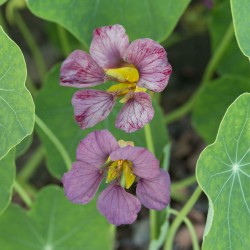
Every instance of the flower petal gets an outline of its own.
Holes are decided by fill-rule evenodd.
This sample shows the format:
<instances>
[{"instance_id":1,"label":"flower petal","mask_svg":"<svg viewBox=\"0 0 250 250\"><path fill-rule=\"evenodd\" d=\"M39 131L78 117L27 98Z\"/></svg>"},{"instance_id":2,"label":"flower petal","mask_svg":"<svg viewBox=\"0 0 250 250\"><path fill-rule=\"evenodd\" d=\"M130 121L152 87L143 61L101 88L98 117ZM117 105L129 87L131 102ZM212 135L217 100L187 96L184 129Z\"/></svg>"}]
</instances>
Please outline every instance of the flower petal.
<instances>
[{"instance_id":1,"label":"flower petal","mask_svg":"<svg viewBox=\"0 0 250 250\"><path fill-rule=\"evenodd\" d=\"M151 121L154 115L154 109L153 109L150 97L148 94L141 92L137 92L139 93L134 93L133 97L128 100L119 113L117 118L115 126L123 130L128 133L133 132L143 127L143 126Z\"/></svg>"},{"instance_id":2,"label":"flower petal","mask_svg":"<svg viewBox=\"0 0 250 250\"><path fill-rule=\"evenodd\" d=\"M154 41L145 37L144 39L139 39L132 42L128 48L126 55L124 59L128 62L134 64L137 69L138 69L140 77L137 85L139 86L155 92L159 92L163 91L167 84L172 70L171 65L168 63L166 51L161 45Z\"/></svg>"},{"instance_id":3,"label":"flower petal","mask_svg":"<svg viewBox=\"0 0 250 250\"><path fill-rule=\"evenodd\" d=\"M112 225L113 224L117 226L124 224L130 224L134 222L137 218L137 214L141 208L141 204L139 200L134 196L128 193L119 185L113 184L106 188L100 195L97 202L97 206L100 213L104 215Z\"/></svg>"},{"instance_id":4,"label":"flower petal","mask_svg":"<svg viewBox=\"0 0 250 250\"><path fill-rule=\"evenodd\" d=\"M69 200L75 203L81 204L85 204L91 201L94 197L97 191L102 180L102 174L101 174L99 169L93 166L78 161L78 162L73 163L71 170L64 174L62 180L65 192L65 194Z\"/></svg>"},{"instance_id":5,"label":"flower petal","mask_svg":"<svg viewBox=\"0 0 250 250\"><path fill-rule=\"evenodd\" d=\"M107 160L110 154L114 151L119 148L118 142L116 140L111 133L107 130L102 130L100 131L96 131L92 132L86 136L83 140L81 140L78 146L76 154L76 157L78 161L82 161L92 166L101 167Z\"/></svg>"},{"instance_id":6,"label":"flower petal","mask_svg":"<svg viewBox=\"0 0 250 250\"><path fill-rule=\"evenodd\" d=\"M104 82L104 78L105 74L102 68L98 66L96 62L92 59L90 55L84 52L84 51L77 50L73 52L72 52L63 63L61 67L60 78L60 84L64 86L67 86L81 88L93 86L98 85Z\"/></svg>"},{"instance_id":7,"label":"flower petal","mask_svg":"<svg viewBox=\"0 0 250 250\"><path fill-rule=\"evenodd\" d=\"M109 68L116 68L120 66L123 61L123 57L129 45L129 40L125 30L122 25L115 25L111 26L105 26L94 30L93 37L90 48L90 53L92 57L101 67L106 69Z\"/></svg>"},{"instance_id":8,"label":"flower petal","mask_svg":"<svg viewBox=\"0 0 250 250\"><path fill-rule=\"evenodd\" d=\"M141 147L136 147L126 146L128 147L120 148L116 150L110 154L110 158L112 161L121 160L128 160L132 162L132 166L134 174L140 177L145 178L152 178L156 177L159 173L159 161L155 158L153 154L146 149Z\"/></svg>"},{"instance_id":9,"label":"flower petal","mask_svg":"<svg viewBox=\"0 0 250 250\"><path fill-rule=\"evenodd\" d=\"M150 209L161 210L163 209L169 204L170 200L170 180L169 175L166 171L161 170L159 174L153 179L142 179L138 182L136 192L137 196L143 205Z\"/></svg>"},{"instance_id":10,"label":"flower petal","mask_svg":"<svg viewBox=\"0 0 250 250\"><path fill-rule=\"evenodd\" d=\"M112 94L105 91L89 90L82 90L75 93L72 99L72 103L74 107L75 120L79 123L81 129L85 129L91 127L95 125L99 122L103 120L108 116L112 109L115 104L115 96Z\"/></svg>"}]
</instances>

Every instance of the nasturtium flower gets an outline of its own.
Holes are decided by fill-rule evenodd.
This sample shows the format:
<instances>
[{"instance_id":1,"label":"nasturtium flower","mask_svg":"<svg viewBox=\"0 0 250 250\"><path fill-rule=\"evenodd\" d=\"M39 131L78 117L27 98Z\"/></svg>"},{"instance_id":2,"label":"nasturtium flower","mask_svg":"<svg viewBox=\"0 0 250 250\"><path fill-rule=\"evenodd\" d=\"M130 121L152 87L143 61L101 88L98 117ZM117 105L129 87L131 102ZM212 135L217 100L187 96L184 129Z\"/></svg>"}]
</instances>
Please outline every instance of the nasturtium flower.
<instances>
[{"instance_id":1,"label":"nasturtium flower","mask_svg":"<svg viewBox=\"0 0 250 250\"><path fill-rule=\"evenodd\" d=\"M132 132L141 128L147 123L151 121L154 115L154 111L149 94L146 91L160 92L164 90L168 82L172 69L167 59L167 55L165 49L158 43L148 38L138 39L129 44L129 39L123 26L118 25L95 28L90 48L90 54L80 50L73 51L64 62L61 67L60 81L61 85L80 88L91 87L110 81L118 83L113 85L106 90L81 90L75 93L72 99L72 103L74 107L75 120L77 121L82 129L92 127L99 122L103 120L108 116L115 104L117 98L121 98L119 102L124 103L124 105L117 117L115 126L127 132Z\"/></svg>"},{"instance_id":2,"label":"nasturtium flower","mask_svg":"<svg viewBox=\"0 0 250 250\"><path fill-rule=\"evenodd\" d=\"M109 222L115 225L130 224L135 221L142 204L150 209L161 210L165 208L170 201L170 179L168 173L159 168L159 161L155 158L153 154L146 149L141 147L136 147L130 142L126 143L123 141L118 143L108 130L103 130L99 131L94 131L81 141L77 149L76 156L76 162L73 163L71 170L64 174L62 181L64 186L65 194L71 202L79 204L85 204L90 202L94 197L103 179L110 185L104 189L99 196L97 202L97 209L107 218ZM133 183L137 183L136 192L136 197L125 190L133 186Z\"/></svg>"}]
</instances>

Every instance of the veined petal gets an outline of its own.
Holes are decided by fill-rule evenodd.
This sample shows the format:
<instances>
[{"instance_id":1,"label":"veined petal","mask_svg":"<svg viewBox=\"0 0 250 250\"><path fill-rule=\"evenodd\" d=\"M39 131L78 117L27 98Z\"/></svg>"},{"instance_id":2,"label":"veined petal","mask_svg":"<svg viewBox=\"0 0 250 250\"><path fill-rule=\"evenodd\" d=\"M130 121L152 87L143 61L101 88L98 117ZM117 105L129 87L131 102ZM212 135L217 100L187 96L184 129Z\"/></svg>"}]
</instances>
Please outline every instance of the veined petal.
<instances>
[{"instance_id":1,"label":"veined petal","mask_svg":"<svg viewBox=\"0 0 250 250\"><path fill-rule=\"evenodd\" d=\"M92 57L101 67L106 69L111 68L116 68L120 66L123 61L124 56L129 44L129 40L125 30L122 25L115 25L111 26L105 26L94 30L93 37L90 48L90 53Z\"/></svg>"},{"instance_id":2,"label":"veined petal","mask_svg":"<svg viewBox=\"0 0 250 250\"><path fill-rule=\"evenodd\" d=\"M76 157L78 161L82 161L92 166L100 167L106 162L108 158L111 153L112 152L119 148L118 142L116 140L111 133L107 130L103 130L99 131L96 131L92 132L86 136L83 140L81 140L78 146L76 154Z\"/></svg>"},{"instance_id":3,"label":"veined petal","mask_svg":"<svg viewBox=\"0 0 250 250\"><path fill-rule=\"evenodd\" d=\"M94 197L97 191L102 180L102 175L99 169L94 166L81 162L77 161L77 162L73 163L72 169L63 175L62 181L64 188L66 197L72 202L75 203L81 204L85 204L91 201Z\"/></svg>"},{"instance_id":4,"label":"veined petal","mask_svg":"<svg viewBox=\"0 0 250 250\"><path fill-rule=\"evenodd\" d=\"M114 95L105 91L89 90L82 90L75 93L72 99L72 103L74 107L74 111L75 119L79 124L82 130L91 127L95 125L99 122L103 120L108 116L112 109L115 104L115 99Z\"/></svg>"},{"instance_id":5,"label":"veined petal","mask_svg":"<svg viewBox=\"0 0 250 250\"><path fill-rule=\"evenodd\" d=\"M155 178L151 179L142 179L138 182L136 192L137 196L143 205L150 209L161 210L163 209L169 204L170 200L170 181L169 174L162 170L158 172L160 172Z\"/></svg>"},{"instance_id":6,"label":"veined petal","mask_svg":"<svg viewBox=\"0 0 250 250\"><path fill-rule=\"evenodd\" d=\"M73 52L72 52L63 63L61 67L60 78L60 84L64 86L67 86L81 88L93 86L103 83L104 81L105 74L103 69L92 59L90 55L81 50L77 50Z\"/></svg>"},{"instance_id":7,"label":"veined petal","mask_svg":"<svg viewBox=\"0 0 250 250\"><path fill-rule=\"evenodd\" d=\"M140 77L137 85L139 86L155 92L159 92L163 91L167 84L172 70L171 65L168 63L166 51L161 45L154 41L145 37L144 39L139 39L134 41L130 44L126 53L124 60L135 65L139 72Z\"/></svg>"},{"instance_id":8,"label":"veined petal","mask_svg":"<svg viewBox=\"0 0 250 250\"><path fill-rule=\"evenodd\" d=\"M128 193L119 185L113 184L108 187L102 192L98 198L97 203L98 210L106 217L111 224L118 226L124 224L130 224L134 222L137 218L137 214L141 208L141 204L139 200L134 196Z\"/></svg>"},{"instance_id":9,"label":"veined petal","mask_svg":"<svg viewBox=\"0 0 250 250\"><path fill-rule=\"evenodd\" d=\"M133 94L133 97L128 100L119 113L117 118L115 126L118 128L123 130L128 133L133 132L143 127L143 126L151 121L154 115L154 109L153 109L150 97L147 93L139 92Z\"/></svg>"},{"instance_id":10,"label":"veined petal","mask_svg":"<svg viewBox=\"0 0 250 250\"><path fill-rule=\"evenodd\" d=\"M142 178L152 178L156 177L159 173L159 162L152 153L147 150L147 149L140 147L136 147L126 146L128 147L120 148L116 150L110 154L110 158L112 161L121 160L128 160L132 162L132 169L134 174Z\"/></svg>"}]
</instances>

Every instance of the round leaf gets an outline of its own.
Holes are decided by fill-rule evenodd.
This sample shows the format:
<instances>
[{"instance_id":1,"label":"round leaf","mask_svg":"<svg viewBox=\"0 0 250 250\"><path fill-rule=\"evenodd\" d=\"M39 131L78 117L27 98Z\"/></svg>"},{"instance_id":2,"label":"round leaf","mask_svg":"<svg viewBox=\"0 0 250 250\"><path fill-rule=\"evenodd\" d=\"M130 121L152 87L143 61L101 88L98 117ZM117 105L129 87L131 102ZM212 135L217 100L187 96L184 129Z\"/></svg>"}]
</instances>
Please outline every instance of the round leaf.
<instances>
[{"instance_id":1,"label":"round leaf","mask_svg":"<svg viewBox=\"0 0 250 250\"><path fill-rule=\"evenodd\" d=\"M112 242L109 234L109 225L104 217L98 213L94 202L87 205L76 205L69 202L66 198L61 188L54 186L50 186L45 188L38 194L37 199L32 208L27 214L21 207L12 205L8 209L0 218L0 241L1 249L16 250L32 250L36 249L51 250L75 250L84 249L88 250L97 249L101 249L106 250L111 249Z\"/></svg>"},{"instance_id":2,"label":"round leaf","mask_svg":"<svg viewBox=\"0 0 250 250\"><path fill-rule=\"evenodd\" d=\"M210 200L209 224L206 228L206 234L204 238L203 247L204 250L219 249L248 249L250 244L250 191L249 187L250 167L250 94L243 94L229 107L221 123L216 140L213 144L207 147L202 153L197 163L197 171L196 173L198 182Z\"/></svg>"},{"instance_id":3,"label":"round leaf","mask_svg":"<svg viewBox=\"0 0 250 250\"><path fill-rule=\"evenodd\" d=\"M25 86L26 72L26 67L24 59L20 49L4 32L0 26L0 60L1 64L0 71L0 139L1 143L0 152L0 159L12 148L19 143L28 135L32 133L34 124L34 104L31 95Z\"/></svg>"},{"instance_id":4,"label":"round leaf","mask_svg":"<svg viewBox=\"0 0 250 250\"><path fill-rule=\"evenodd\" d=\"M156 0L152 1L144 0L120 0L116 1L104 0L101 1L83 0L56 0L52 1L48 0L28 0L28 6L34 14L44 19L58 23L67 29L88 47L92 38L93 29L97 27L106 26L104 25L120 24L124 26L128 33L131 40L138 38L148 37L157 40L162 40L169 36L190 1L191 0L167 0Z\"/></svg>"}]
</instances>

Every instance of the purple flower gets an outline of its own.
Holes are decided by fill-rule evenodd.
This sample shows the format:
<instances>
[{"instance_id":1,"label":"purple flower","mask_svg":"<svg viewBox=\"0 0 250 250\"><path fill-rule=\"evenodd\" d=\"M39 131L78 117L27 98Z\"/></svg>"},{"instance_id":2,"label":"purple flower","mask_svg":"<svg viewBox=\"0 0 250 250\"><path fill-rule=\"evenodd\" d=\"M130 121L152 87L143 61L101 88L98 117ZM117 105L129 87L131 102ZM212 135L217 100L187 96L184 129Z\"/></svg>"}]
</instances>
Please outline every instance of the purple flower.
<instances>
[{"instance_id":1,"label":"purple flower","mask_svg":"<svg viewBox=\"0 0 250 250\"><path fill-rule=\"evenodd\" d=\"M90 48L90 55L83 51L77 50L70 54L67 59L63 62L61 69L60 80L61 85L81 88L90 87L101 84L107 81L118 82L105 91L91 90L80 90L73 95L72 103L74 107L75 119L79 124L82 129L92 127L99 122L103 120L108 116L116 102L116 98L122 98L120 102L125 103L116 120L116 127L128 132L136 131L152 120L154 113L150 97L146 92L148 90L155 92L159 92L163 91L168 82L172 69L167 59L167 54L163 47L156 42L148 38L138 39L129 44L129 40L124 28L120 25L113 25L95 29Z\"/></svg>"},{"instance_id":2,"label":"purple flower","mask_svg":"<svg viewBox=\"0 0 250 250\"><path fill-rule=\"evenodd\" d=\"M111 183L100 195L97 201L97 209L107 218L109 222L115 225L130 224L136 220L137 214L141 208L141 203L148 208L158 210L164 209L170 201L170 179L168 173L159 168L159 161L147 149L139 147L133 147L130 142L126 146L124 142L118 143L109 131L105 130L92 132L84 139L79 144L76 155L76 161L73 165L71 170L65 173L62 180L67 198L74 203L85 204L91 201L94 197L100 185L103 178L106 178L106 183ZM125 188L129 189L134 182L137 182L136 193L137 197L125 191Z\"/></svg>"}]
</instances>

